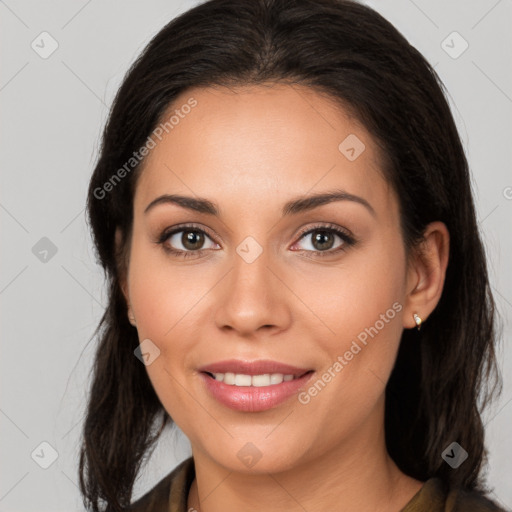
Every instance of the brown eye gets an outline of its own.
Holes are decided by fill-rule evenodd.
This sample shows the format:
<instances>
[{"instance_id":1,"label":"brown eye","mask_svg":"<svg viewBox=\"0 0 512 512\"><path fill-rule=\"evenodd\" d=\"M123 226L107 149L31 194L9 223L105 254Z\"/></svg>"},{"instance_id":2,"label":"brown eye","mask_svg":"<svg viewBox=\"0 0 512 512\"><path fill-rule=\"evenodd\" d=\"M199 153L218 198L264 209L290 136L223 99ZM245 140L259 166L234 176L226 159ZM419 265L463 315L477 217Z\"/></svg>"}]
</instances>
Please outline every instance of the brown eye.
<instances>
[{"instance_id":1,"label":"brown eye","mask_svg":"<svg viewBox=\"0 0 512 512\"><path fill-rule=\"evenodd\" d=\"M181 226L173 229L164 231L157 241L162 244L166 250L176 255L185 256L197 255L201 254L204 250L217 248L217 245L204 230L191 226Z\"/></svg>"},{"instance_id":2,"label":"brown eye","mask_svg":"<svg viewBox=\"0 0 512 512\"><path fill-rule=\"evenodd\" d=\"M185 249L190 250L196 250L200 249L204 242L205 237L203 233L196 231L192 231L188 230L186 231L182 231L181 242Z\"/></svg>"},{"instance_id":3,"label":"brown eye","mask_svg":"<svg viewBox=\"0 0 512 512\"><path fill-rule=\"evenodd\" d=\"M318 230L311 233L315 235L312 238L312 244L314 248L321 251L328 250L332 248L335 242L335 236L332 232Z\"/></svg>"},{"instance_id":4,"label":"brown eye","mask_svg":"<svg viewBox=\"0 0 512 512\"><path fill-rule=\"evenodd\" d=\"M354 246L357 242L353 235L349 231L332 224L327 225L320 225L301 233L299 240L294 246L294 250L298 250L305 253L309 253L313 257L331 256L346 250L350 247ZM302 249L300 246L302 243Z\"/></svg>"}]
</instances>

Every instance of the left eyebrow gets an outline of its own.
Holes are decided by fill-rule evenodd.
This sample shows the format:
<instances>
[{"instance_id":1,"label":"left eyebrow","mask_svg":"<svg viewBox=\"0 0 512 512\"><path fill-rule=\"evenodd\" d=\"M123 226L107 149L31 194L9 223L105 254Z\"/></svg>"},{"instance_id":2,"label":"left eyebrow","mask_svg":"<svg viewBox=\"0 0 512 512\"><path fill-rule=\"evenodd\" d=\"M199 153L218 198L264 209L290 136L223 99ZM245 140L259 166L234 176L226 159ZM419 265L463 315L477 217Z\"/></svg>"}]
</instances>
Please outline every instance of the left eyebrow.
<instances>
[{"instance_id":1,"label":"left eyebrow","mask_svg":"<svg viewBox=\"0 0 512 512\"><path fill-rule=\"evenodd\" d=\"M334 190L297 198L290 201L285 204L282 211L283 216L291 215L310 210L329 203L337 201L351 201L363 205L375 218L376 212L370 203L363 198L353 194L351 194L343 190Z\"/></svg>"},{"instance_id":2,"label":"left eyebrow","mask_svg":"<svg viewBox=\"0 0 512 512\"><path fill-rule=\"evenodd\" d=\"M282 209L282 217L296 214L313 209L326 204L337 201L351 201L362 205L375 217L376 213L373 207L363 198L347 192L343 190L335 190L306 196L301 196L290 201L285 204ZM170 195L166 194L158 197L149 203L143 212L146 213L157 205L170 203L175 204L184 208L215 216L219 216L219 209L217 205L208 199L178 195Z\"/></svg>"}]
</instances>

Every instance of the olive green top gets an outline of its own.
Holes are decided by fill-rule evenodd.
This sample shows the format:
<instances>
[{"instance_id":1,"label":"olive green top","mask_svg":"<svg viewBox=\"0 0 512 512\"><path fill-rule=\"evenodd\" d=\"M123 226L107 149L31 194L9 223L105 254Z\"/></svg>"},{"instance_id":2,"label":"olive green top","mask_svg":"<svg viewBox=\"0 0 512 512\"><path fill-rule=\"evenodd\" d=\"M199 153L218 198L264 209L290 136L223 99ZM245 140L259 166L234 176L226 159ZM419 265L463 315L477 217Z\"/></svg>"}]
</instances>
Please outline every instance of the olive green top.
<instances>
[{"instance_id":1,"label":"olive green top","mask_svg":"<svg viewBox=\"0 0 512 512\"><path fill-rule=\"evenodd\" d=\"M445 491L442 481L438 478L430 478L400 512L487 512L491 511L504 512L504 509L498 507L495 503L475 492L457 490ZM134 512L187 512L187 500L190 487L195 477L193 458L189 457L180 464L149 491L130 506L129 511Z\"/></svg>"}]
</instances>

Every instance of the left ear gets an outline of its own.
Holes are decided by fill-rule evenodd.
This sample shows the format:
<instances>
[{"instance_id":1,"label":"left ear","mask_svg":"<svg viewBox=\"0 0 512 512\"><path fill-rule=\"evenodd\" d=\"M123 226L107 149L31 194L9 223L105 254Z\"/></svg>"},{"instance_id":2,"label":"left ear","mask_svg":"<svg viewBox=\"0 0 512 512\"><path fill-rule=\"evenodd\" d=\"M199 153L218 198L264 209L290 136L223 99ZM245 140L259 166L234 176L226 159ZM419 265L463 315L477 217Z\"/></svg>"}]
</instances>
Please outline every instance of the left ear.
<instances>
[{"instance_id":1,"label":"left ear","mask_svg":"<svg viewBox=\"0 0 512 512\"><path fill-rule=\"evenodd\" d=\"M403 318L404 329L416 327L413 316L415 312L424 322L435 308L439 302L443 289L449 257L449 243L450 239L448 229L444 223L437 221L431 223L426 227L423 238L418 247L413 249L410 258L407 275L407 295Z\"/></svg>"}]
</instances>

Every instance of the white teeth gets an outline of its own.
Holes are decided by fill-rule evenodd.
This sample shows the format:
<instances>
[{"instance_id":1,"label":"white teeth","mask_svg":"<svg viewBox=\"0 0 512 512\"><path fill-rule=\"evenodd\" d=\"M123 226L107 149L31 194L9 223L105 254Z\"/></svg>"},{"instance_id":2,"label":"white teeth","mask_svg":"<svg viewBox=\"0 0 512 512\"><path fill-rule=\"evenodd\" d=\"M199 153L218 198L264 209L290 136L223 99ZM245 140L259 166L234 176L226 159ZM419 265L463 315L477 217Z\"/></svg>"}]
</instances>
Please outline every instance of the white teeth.
<instances>
[{"instance_id":1,"label":"white teeth","mask_svg":"<svg viewBox=\"0 0 512 512\"><path fill-rule=\"evenodd\" d=\"M270 375L268 374L265 374L261 375L254 375L252 378L252 385L256 387L259 387L266 386L270 385Z\"/></svg>"},{"instance_id":2,"label":"white teeth","mask_svg":"<svg viewBox=\"0 0 512 512\"><path fill-rule=\"evenodd\" d=\"M233 373L228 372L224 374L224 383L227 384L231 385L235 385L235 374Z\"/></svg>"},{"instance_id":3,"label":"white teeth","mask_svg":"<svg viewBox=\"0 0 512 512\"><path fill-rule=\"evenodd\" d=\"M250 386L259 387L280 384L284 381L287 382L295 379L294 375L286 375L278 373L255 375L254 376L243 374L237 374L229 372L224 373L213 373L215 380L222 382L229 385L242 386Z\"/></svg>"},{"instance_id":4,"label":"white teeth","mask_svg":"<svg viewBox=\"0 0 512 512\"><path fill-rule=\"evenodd\" d=\"M252 379L250 375L239 374L235 374L235 385L238 386L250 386L252 383Z\"/></svg>"}]
</instances>

